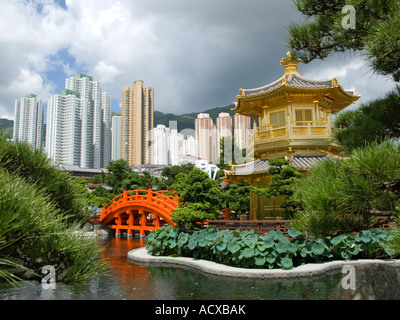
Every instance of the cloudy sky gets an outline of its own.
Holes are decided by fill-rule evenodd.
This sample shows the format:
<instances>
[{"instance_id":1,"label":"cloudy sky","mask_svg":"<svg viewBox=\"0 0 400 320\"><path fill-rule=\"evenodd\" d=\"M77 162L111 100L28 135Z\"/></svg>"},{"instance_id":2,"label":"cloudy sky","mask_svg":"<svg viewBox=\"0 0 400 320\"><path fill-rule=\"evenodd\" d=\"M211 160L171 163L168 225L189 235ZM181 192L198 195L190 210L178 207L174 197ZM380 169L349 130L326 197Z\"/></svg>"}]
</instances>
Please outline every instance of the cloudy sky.
<instances>
[{"instance_id":1,"label":"cloudy sky","mask_svg":"<svg viewBox=\"0 0 400 320\"><path fill-rule=\"evenodd\" d=\"M290 0L92 0L0 0L0 118L14 119L14 101L30 93L35 93L46 102L50 95L61 92L66 78L81 72L91 75L101 82L103 90L109 92L112 98L114 111L120 111L121 86L132 86L135 80L143 80L145 84L155 88L155 110L180 114L188 112L200 112L213 107L225 106L234 102L240 88L255 88L274 81L283 74L283 68L278 63L288 50L286 27L291 24L305 20L294 8ZM300 73L307 77L324 80L336 76L346 89L356 88L362 98L359 103L382 95L394 86L389 78L375 76L359 56L332 56L324 62L318 61L300 67Z\"/></svg>"}]
</instances>

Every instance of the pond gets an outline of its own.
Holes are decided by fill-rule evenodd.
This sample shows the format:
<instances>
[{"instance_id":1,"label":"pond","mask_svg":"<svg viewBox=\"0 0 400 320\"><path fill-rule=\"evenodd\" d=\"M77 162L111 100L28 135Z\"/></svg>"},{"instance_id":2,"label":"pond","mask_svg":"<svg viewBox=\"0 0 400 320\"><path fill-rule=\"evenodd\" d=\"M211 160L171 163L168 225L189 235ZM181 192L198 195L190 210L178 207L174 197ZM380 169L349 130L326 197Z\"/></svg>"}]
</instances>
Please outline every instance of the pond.
<instances>
[{"instance_id":1,"label":"pond","mask_svg":"<svg viewBox=\"0 0 400 320\"><path fill-rule=\"evenodd\" d=\"M13 288L4 283L0 283L0 300L7 300L111 300L271 300L329 300L334 299L343 275L339 272L329 273L322 277L316 277L292 280L277 280L241 279L229 277L223 277L205 274L195 270L182 267L139 265L128 261L127 254L130 250L144 246L144 239L136 238L108 238L101 244L105 246L104 258L110 262L111 269L108 275L95 278L81 287L56 283L56 289L43 289L40 283L28 281L18 288Z\"/></svg>"}]
</instances>

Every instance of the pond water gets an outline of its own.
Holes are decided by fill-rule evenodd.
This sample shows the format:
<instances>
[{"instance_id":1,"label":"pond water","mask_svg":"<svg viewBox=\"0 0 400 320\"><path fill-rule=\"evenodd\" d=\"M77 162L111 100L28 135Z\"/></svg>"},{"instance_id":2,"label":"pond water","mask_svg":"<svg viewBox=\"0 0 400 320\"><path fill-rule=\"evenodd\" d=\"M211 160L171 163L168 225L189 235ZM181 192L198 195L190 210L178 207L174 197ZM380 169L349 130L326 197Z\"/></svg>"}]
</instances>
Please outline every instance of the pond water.
<instances>
[{"instance_id":1,"label":"pond water","mask_svg":"<svg viewBox=\"0 0 400 320\"><path fill-rule=\"evenodd\" d=\"M329 300L334 298L343 275L339 272L329 273L322 277L305 279L287 280L276 280L240 279L229 277L222 277L206 274L190 269L182 267L139 265L128 261L127 254L130 250L144 246L144 240L139 238L128 239L124 238L108 238L102 242L105 247L104 258L111 262L111 269L108 275L94 278L82 287L79 287L57 283L55 289L43 289L40 283L31 281L24 282L20 288L13 288L4 283L0 283L0 300L100 300L104 299L111 300L261 300L321 300Z\"/></svg>"}]
</instances>

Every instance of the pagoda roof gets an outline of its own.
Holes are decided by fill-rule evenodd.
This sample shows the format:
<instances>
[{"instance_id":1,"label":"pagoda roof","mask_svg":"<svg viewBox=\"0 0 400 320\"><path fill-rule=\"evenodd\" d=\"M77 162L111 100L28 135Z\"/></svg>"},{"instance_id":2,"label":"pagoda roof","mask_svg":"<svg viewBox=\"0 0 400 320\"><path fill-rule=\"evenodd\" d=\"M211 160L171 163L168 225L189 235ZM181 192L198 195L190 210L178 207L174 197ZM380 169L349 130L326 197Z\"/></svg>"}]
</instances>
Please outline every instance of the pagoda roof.
<instances>
[{"instance_id":1,"label":"pagoda roof","mask_svg":"<svg viewBox=\"0 0 400 320\"><path fill-rule=\"evenodd\" d=\"M232 176L243 176L259 174L265 174L270 167L268 159L260 159L253 162L248 163L240 165L232 165L232 171L225 171L227 177ZM333 156L325 155L319 156L292 156L289 160L289 164L293 166L299 170L309 170L310 168L324 160L330 159L331 160L337 160L342 159Z\"/></svg>"},{"instance_id":2,"label":"pagoda roof","mask_svg":"<svg viewBox=\"0 0 400 320\"><path fill-rule=\"evenodd\" d=\"M240 95L236 96L238 101L235 104L235 108L232 109L235 113L248 115L254 117L258 116L253 110L249 110L247 104L242 102L257 100L264 98L265 99L273 98L280 94L289 93L299 94L306 93L317 93L338 101L341 105L345 104L349 105L359 99L354 90L346 90L342 88L341 84L337 81L336 77L328 80L314 80L301 76L297 70L297 66L300 61L301 60L292 58L289 52L288 57L281 60L281 64L285 65L285 72L283 76L277 80L271 83L258 88L250 89L240 89Z\"/></svg>"},{"instance_id":3,"label":"pagoda roof","mask_svg":"<svg viewBox=\"0 0 400 320\"><path fill-rule=\"evenodd\" d=\"M335 78L330 80L312 80L304 77L298 74L285 74L284 76L272 83L266 85L259 88L251 89L241 89L241 97L248 97L261 95L266 93L271 92L284 86L289 87L301 89L301 88L308 89L326 89L335 87L337 84ZM345 93L351 96L354 96L354 91L344 90Z\"/></svg>"}]
</instances>

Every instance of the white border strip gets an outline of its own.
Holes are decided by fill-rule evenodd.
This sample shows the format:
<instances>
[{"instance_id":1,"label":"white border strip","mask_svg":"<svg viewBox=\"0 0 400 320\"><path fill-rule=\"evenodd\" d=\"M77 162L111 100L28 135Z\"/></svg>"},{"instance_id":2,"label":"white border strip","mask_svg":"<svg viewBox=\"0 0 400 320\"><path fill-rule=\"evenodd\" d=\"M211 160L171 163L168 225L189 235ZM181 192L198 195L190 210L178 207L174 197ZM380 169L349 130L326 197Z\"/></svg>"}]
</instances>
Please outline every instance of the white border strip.
<instances>
[{"instance_id":1,"label":"white border strip","mask_svg":"<svg viewBox=\"0 0 400 320\"><path fill-rule=\"evenodd\" d=\"M128 259L133 262L144 263L157 263L178 265L192 267L198 270L211 274L222 276L246 278L272 279L275 278L290 278L316 276L323 274L328 271L338 269L342 269L345 265L358 266L372 264L378 265L383 264L388 264L394 267L400 267L400 260L380 260L376 259L362 260L351 260L335 261L320 263L302 265L292 269L287 270L279 269L250 269L228 266L210 261L184 257L153 256L149 255L145 247L128 251Z\"/></svg>"}]
</instances>

